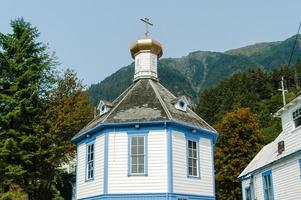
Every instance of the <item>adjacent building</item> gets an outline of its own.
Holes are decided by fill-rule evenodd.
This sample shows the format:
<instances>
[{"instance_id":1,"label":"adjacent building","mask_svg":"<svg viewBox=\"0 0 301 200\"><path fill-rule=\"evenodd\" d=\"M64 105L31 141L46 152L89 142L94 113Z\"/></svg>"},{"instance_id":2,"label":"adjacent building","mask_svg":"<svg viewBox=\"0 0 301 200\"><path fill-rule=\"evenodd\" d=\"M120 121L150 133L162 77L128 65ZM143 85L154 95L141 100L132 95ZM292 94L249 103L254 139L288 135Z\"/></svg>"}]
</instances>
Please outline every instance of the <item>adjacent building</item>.
<instances>
[{"instance_id":1,"label":"adjacent building","mask_svg":"<svg viewBox=\"0 0 301 200\"><path fill-rule=\"evenodd\" d=\"M243 200L301 200L301 96L299 96L279 110L275 115L276 116L281 118L282 126L282 131L276 139L268 145L264 146L239 176L240 180L241 180Z\"/></svg>"},{"instance_id":2,"label":"adjacent building","mask_svg":"<svg viewBox=\"0 0 301 200\"><path fill-rule=\"evenodd\" d=\"M135 61L135 71L133 84L112 102L100 101L97 116L72 139L77 147L76 192L76 199L94 199L131 199L136 200L140 199L149 200L162 199L185 200L215 200L214 161L214 146L218 135L216 131L202 119L192 110L188 100L183 96L177 97L160 84L157 72L157 61L162 55L162 48L160 43L153 39L145 38L135 42L131 48L131 54Z\"/></svg>"}]
</instances>

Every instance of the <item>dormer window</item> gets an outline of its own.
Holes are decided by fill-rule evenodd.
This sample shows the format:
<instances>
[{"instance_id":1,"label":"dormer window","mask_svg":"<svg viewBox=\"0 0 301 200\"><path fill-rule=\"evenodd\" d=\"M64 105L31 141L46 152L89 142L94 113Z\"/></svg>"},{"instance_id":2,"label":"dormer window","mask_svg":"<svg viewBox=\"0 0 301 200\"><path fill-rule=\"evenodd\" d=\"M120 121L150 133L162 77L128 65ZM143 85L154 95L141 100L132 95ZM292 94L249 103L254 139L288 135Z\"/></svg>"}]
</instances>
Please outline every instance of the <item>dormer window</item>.
<instances>
[{"instance_id":1,"label":"dormer window","mask_svg":"<svg viewBox=\"0 0 301 200\"><path fill-rule=\"evenodd\" d=\"M186 111L187 109L188 103L188 99L187 101L186 97L182 96L183 97L177 98L175 105L175 108L182 111Z\"/></svg>"},{"instance_id":2,"label":"dormer window","mask_svg":"<svg viewBox=\"0 0 301 200\"><path fill-rule=\"evenodd\" d=\"M297 109L297 110L293 112L293 118L295 126L295 128L299 127L301 124L301 108Z\"/></svg>"},{"instance_id":3,"label":"dormer window","mask_svg":"<svg viewBox=\"0 0 301 200\"><path fill-rule=\"evenodd\" d=\"M103 115L105 113L109 111L112 106L111 103L103 100L101 100L98 105L97 110L99 115Z\"/></svg>"}]
</instances>

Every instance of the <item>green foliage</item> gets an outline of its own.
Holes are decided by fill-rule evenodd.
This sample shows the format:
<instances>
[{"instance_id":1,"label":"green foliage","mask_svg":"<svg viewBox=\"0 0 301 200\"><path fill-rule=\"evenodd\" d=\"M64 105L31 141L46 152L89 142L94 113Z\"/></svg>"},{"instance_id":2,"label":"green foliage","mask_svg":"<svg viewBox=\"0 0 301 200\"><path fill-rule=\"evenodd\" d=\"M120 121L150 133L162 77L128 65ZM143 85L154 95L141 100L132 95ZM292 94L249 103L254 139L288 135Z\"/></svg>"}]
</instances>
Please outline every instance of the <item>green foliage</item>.
<instances>
[{"instance_id":1,"label":"green foliage","mask_svg":"<svg viewBox=\"0 0 301 200\"><path fill-rule=\"evenodd\" d=\"M37 168L38 158L37 153L39 150L39 122L37 117L45 111L45 95L52 83L52 68L54 61L52 57L46 52L47 48L44 44L35 41L39 34L36 28L31 27L31 25L22 19L18 19L11 22L13 33L4 35L0 34L0 106L0 156L0 161L1 165L0 174L0 187L4 188L4 192L9 191L12 184L18 184L26 193L32 191L32 183L38 180L39 173Z\"/></svg>"},{"instance_id":2,"label":"green foliage","mask_svg":"<svg viewBox=\"0 0 301 200\"><path fill-rule=\"evenodd\" d=\"M47 52L47 48L43 43L37 42L39 34L36 28L33 27L22 19L18 19L11 22L13 30L12 34L0 34L0 145L0 198L5 199L16 199L20 198L32 200L39 199L62 199L60 193L56 188L60 181L61 172L63 174L62 164L67 163L73 158L75 148L70 139L77 132L93 118L93 109L89 104L87 93L83 91L84 87L80 81L76 78L76 73L70 70L66 71L63 77L55 76L54 68L56 64L55 58Z\"/></svg>"},{"instance_id":3,"label":"green foliage","mask_svg":"<svg viewBox=\"0 0 301 200\"><path fill-rule=\"evenodd\" d=\"M293 68L283 67L270 71L264 71L259 68L255 69L250 69L244 72L239 72L224 80L215 87L206 90L201 94L198 106L197 111L205 120L211 124L217 124L227 112L231 112L240 107L249 107L256 115L256 117L262 127L266 142L272 141L281 131L279 120L274 118L272 114L276 112L282 105L282 97L280 92L279 92L281 76L284 76L287 81L287 86L290 92L286 96L288 101L295 97L296 91L294 74L296 66L297 71L301 71L301 63L299 60Z\"/></svg>"},{"instance_id":4,"label":"green foliage","mask_svg":"<svg viewBox=\"0 0 301 200\"><path fill-rule=\"evenodd\" d=\"M215 126L216 129L220 134L215 150L216 187L217 197L220 200L234 200L241 199L240 182L237 177L253 158L261 148L263 143L263 139L260 126L256 120L255 115L251 112L249 108L239 108L233 112L227 113L222 120L222 121Z\"/></svg>"}]
</instances>

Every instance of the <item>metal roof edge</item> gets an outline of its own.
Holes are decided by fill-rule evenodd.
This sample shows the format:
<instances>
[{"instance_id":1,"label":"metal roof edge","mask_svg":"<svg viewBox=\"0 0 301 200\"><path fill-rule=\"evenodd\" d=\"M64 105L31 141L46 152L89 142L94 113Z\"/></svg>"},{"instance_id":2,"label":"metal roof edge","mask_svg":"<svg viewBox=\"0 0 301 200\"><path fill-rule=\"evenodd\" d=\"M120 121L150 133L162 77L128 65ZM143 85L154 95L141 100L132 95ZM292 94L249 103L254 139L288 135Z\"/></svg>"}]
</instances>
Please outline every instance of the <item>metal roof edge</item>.
<instances>
[{"instance_id":1,"label":"metal roof edge","mask_svg":"<svg viewBox=\"0 0 301 200\"><path fill-rule=\"evenodd\" d=\"M301 149L298 150L287 155L283 157L273 161L258 168L245 174L246 175L240 175L237 177L241 180L245 179L243 178L245 177L252 174L252 173L256 173L255 172L263 170L263 169L268 167L273 164L280 162L284 160L290 159L290 158L300 154L301 154Z\"/></svg>"}]
</instances>

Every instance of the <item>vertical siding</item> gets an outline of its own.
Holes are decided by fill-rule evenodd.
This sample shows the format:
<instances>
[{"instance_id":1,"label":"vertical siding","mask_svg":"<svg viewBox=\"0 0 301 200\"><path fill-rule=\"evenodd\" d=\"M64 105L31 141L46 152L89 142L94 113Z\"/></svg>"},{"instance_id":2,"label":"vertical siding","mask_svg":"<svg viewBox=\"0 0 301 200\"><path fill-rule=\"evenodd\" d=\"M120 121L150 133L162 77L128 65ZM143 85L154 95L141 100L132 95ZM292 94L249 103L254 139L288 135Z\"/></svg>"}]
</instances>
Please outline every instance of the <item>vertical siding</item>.
<instances>
[{"instance_id":1,"label":"vertical siding","mask_svg":"<svg viewBox=\"0 0 301 200\"><path fill-rule=\"evenodd\" d=\"M301 198L301 183L299 163L298 159L300 159L301 157L300 155L299 157L285 161L273 166L270 168L260 172L260 173L255 174L256 182L256 194L258 198L256 199L260 200L264 200L263 187L262 177L262 173L270 169L272 170L273 187L274 191L274 196L275 200L287 199L292 200L300 200Z\"/></svg>"},{"instance_id":2,"label":"vertical siding","mask_svg":"<svg viewBox=\"0 0 301 200\"><path fill-rule=\"evenodd\" d=\"M104 163L104 137L102 134L95 139L95 165L94 180L85 182L85 174L86 166L85 168L86 160L86 144L84 143L79 145L77 155L78 155L77 176L77 187L76 189L77 199L103 194L103 185Z\"/></svg>"},{"instance_id":3,"label":"vertical siding","mask_svg":"<svg viewBox=\"0 0 301 200\"><path fill-rule=\"evenodd\" d=\"M126 132L119 132L115 133L111 132L109 135L108 177L108 193L152 193L167 192L167 148L166 133L165 129L160 131L150 131L148 134L148 176L128 176L128 136Z\"/></svg>"},{"instance_id":4,"label":"vertical siding","mask_svg":"<svg viewBox=\"0 0 301 200\"><path fill-rule=\"evenodd\" d=\"M189 178L187 177L186 160L186 141L184 133L173 131L173 140L172 138L173 146L173 184L174 184L173 188L175 193L180 193L211 196L214 196L214 191L213 189L214 185L213 180L212 151L212 144L210 139L201 137L199 143L200 172L200 179Z\"/></svg>"}]
</instances>

